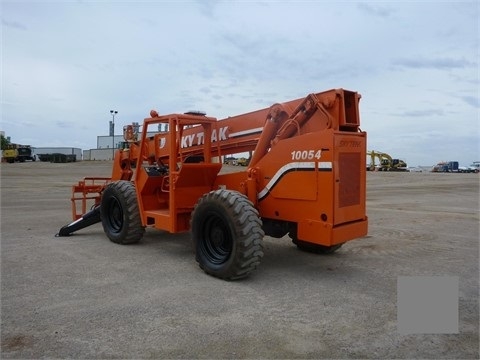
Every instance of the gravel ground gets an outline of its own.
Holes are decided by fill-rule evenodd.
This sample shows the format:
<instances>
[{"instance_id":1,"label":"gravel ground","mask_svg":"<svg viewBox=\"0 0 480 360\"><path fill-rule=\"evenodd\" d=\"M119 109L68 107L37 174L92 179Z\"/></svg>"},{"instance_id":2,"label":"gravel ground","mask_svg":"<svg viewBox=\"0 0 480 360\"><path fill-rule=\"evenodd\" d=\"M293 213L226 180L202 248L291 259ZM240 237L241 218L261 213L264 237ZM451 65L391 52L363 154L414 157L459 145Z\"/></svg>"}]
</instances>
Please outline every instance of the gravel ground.
<instances>
[{"instance_id":1,"label":"gravel ground","mask_svg":"<svg viewBox=\"0 0 480 360\"><path fill-rule=\"evenodd\" d=\"M281 239L265 238L265 256L260 267L248 279L232 282L219 280L203 273L195 262L188 234L175 235L148 229L141 243L129 247L110 243L99 223L66 238L53 237L60 227L70 222L70 186L85 176L109 176L112 162L82 162L62 164L25 163L1 165L1 358L158 358L366 358L479 359L479 174L387 173L368 173L369 236L348 243L336 253L326 257L298 251L287 236ZM453 276L459 278L459 332L455 334L400 334L397 328L397 280L399 276Z\"/></svg>"}]
</instances>

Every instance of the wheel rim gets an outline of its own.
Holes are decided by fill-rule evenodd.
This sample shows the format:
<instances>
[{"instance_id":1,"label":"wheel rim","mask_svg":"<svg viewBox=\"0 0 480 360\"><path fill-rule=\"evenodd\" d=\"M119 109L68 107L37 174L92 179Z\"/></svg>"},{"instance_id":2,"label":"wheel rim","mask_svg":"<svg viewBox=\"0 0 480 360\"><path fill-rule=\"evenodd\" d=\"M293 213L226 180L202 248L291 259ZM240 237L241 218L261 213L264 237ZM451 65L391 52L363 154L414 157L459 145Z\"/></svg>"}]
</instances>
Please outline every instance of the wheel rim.
<instances>
[{"instance_id":1,"label":"wheel rim","mask_svg":"<svg viewBox=\"0 0 480 360\"><path fill-rule=\"evenodd\" d=\"M230 257L233 246L233 239L227 225L219 216L210 214L204 224L202 247L203 252L210 262L219 265L225 263Z\"/></svg>"},{"instance_id":2,"label":"wheel rim","mask_svg":"<svg viewBox=\"0 0 480 360\"><path fill-rule=\"evenodd\" d=\"M122 230L123 224L123 211L121 205L119 201L116 197L112 197L108 203L107 207L108 211L107 220L110 228L113 232L118 233Z\"/></svg>"}]
</instances>

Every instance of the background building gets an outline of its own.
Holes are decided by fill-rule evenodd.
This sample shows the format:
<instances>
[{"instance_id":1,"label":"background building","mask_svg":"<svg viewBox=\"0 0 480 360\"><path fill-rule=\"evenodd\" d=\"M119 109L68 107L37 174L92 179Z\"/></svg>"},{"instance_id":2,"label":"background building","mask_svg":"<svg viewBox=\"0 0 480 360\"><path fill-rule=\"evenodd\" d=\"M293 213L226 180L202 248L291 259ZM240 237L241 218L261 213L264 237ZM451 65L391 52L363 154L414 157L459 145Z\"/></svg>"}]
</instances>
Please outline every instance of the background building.
<instances>
[{"instance_id":1,"label":"background building","mask_svg":"<svg viewBox=\"0 0 480 360\"><path fill-rule=\"evenodd\" d=\"M120 147L124 140L123 135L115 135L114 137L110 136L97 136L97 148L83 151L83 160L112 160L114 155L114 151Z\"/></svg>"}]
</instances>

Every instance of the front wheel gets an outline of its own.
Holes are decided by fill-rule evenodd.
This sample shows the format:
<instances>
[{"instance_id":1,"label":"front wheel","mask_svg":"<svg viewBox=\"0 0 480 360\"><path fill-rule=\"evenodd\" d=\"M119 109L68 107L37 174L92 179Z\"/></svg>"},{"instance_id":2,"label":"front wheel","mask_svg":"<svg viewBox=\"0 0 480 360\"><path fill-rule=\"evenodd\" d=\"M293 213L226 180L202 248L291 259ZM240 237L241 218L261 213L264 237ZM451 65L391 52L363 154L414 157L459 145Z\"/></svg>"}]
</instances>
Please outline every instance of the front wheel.
<instances>
[{"instance_id":1,"label":"front wheel","mask_svg":"<svg viewBox=\"0 0 480 360\"><path fill-rule=\"evenodd\" d=\"M194 246L196 254L196 259L200 266L206 273L219 278L230 280L244 278L257 268L263 255L263 240L264 234L261 221L258 212L247 198L238 192L226 190L217 190L206 194L198 201L192 214L191 227Z\"/></svg>"},{"instance_id":2,"label":"front wheel","mask_svg":"<svg viewBox=\"0 0 480 360\"><path fill-rule=\"evenodd\" d=\"M123 245L137 243L143 236L145 229L142 225L138 205L135 188L132 182L121 180L109 184L104 191L102 197L100 210L102 223L104 231L109 239L113 242Z\"/></svg>"}]
</instances>

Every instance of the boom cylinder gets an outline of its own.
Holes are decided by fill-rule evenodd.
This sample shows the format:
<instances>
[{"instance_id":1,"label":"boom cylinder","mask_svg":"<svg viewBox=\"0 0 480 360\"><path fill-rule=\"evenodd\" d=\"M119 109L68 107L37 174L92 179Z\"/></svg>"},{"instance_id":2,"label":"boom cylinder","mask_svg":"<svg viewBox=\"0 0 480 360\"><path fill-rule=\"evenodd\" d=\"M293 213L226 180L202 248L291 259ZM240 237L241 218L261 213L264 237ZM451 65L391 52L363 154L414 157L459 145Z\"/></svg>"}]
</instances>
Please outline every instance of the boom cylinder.
<instances>
[{"instance_id":1,"label":"boom cylinder","mask_svg":"<svg viewBox=\"0 0 480 360\"><path fill-rule=\"evenodd\" d=\"M273 104L269 110L265 124L261 134L250 162L249 166L252 167L267 153L271 145L271 142L277 133L279 127L287 118L288 120L289 115L282 104Z\"/></svg>"}]
</instances>

